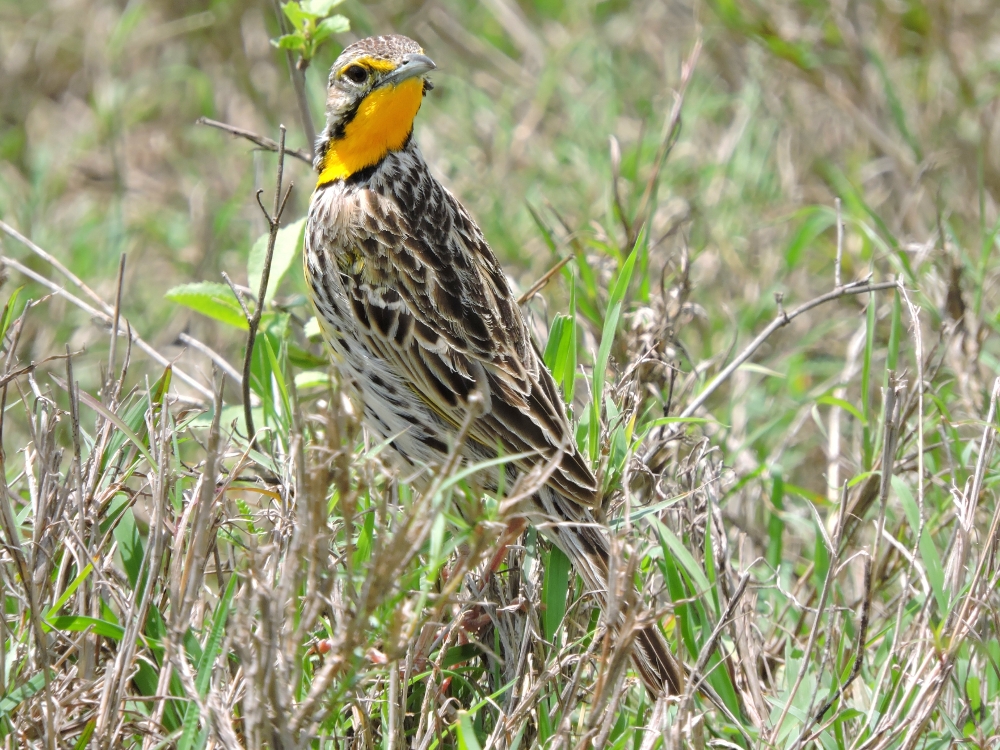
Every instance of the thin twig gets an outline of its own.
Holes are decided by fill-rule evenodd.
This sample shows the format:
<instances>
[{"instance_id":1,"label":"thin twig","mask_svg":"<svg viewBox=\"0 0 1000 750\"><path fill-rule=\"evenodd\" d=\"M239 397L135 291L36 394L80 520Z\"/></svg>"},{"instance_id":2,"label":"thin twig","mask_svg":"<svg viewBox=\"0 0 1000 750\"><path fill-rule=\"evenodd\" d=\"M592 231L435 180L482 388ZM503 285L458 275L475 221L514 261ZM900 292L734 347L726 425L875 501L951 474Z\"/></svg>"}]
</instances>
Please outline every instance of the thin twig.
<instances>
[{"instance_id":1,"label":"thin twig","mask_svg":"<svg viewBox=\"0 0 1000 750\"><path fill-rule=\"evenodd\" d=\"M861 617L858 630L858 638L854 663L850 674L843 684L839 686L834 694L816 713L813 718L813 722L820 722L826 713L839 699L860 673L864 658L872 600L872 573L873 559L868 556L865 560L864 580L865 584L865 594L863 602Z\"/></svg>"},{"instance_id":2,"label":"thin twig","mask_svg":"<svg viewBox=\"0 0 1000 750\"><path fill-rule=\"evenodd\" d=\"M679 135L681 120L681 113L687 88L693 74L702 46L702 40L698 38L689 56L682 66L681 77L678 89L675 94L674 104L664 130L664 136L654 159L653 169L649 177L635 214L636 220L631 223L632 230L627 240L626 247L632 247L635 243L637 233L634 227L641 227L648 224L653 212L652 203L653 194L657 186L662 168Z\"/></svg>"},{"instance_id":3,"label":"thin twig","mask_svg":"<svg viewBox=\"0 0 1000 750\"><path fill-rule=\"evenodd\" d=\"M113 309L108 307L108 312L101 311L93 307L62 287L10 257L2 256L0 260L0 265L6 265L49 289L53 293L62 297L87 313L111 326L113 322ZM119 333L125 335L157 363L164 367L172 366L171 362L143 340L126 321L120 322ZM173 372L183 381L207 398L213 397L211 391L191 376L173 366Z\"/></svg>"},{"instance_id":4,"label":"thin twig","mask_svg":"<svg viewBox=\"0 0 1000 750\"><path fill-rule=\"evenodd\" d=\"M191 336L183 332L178 335L178 340L205 355L226 374L233 379L237 386L242 386L242 378L235 368L225 360L223 356L200 341Z\"/></svg>"},{"instance_id":5,"label":"thin twig","mask_svg":"<svg viewBox=\"0 0 1000 750\"><path fill-rule=\"evenodd\" d=\"M877 560L885 522L885 516L891 480L893 473L898 434L897 413L897 405L900 393L904 389L897 380L895 372L888 371L888 387L884 390L885 396L883 450L881 466L880 499L879 515L877 520L876 535L873 543L872 556L873 561Z\"/></svg>"},{"instance_id":6,"label":"thin twig","mask_svg":"<svg viewBox=\"0 0 1000 750\"><path fill-rule=\"evenodd\" d=\"M110 345L107 379L107 389L109 393L105 394L108 399L108 406L111 406L113 400L118 395L110 393L111 385L115 380L114 375L116 363L118 331L120 326L121 305L123 290L123 284L126 260L126 253L121 253L117 281Z\"/></svg>"},{"instance_id":7,"label":"thin twig","mask_svg":"<svg viewBox=\"0 0 1000 750\"><path fill-rule=\"evenodd\" d=\"M257 134L251 131L205 117L201 117L196 120L196 124L209 126L226 132L233 136L243 138L253 143L263 150L274 152L279 151L279 144L272 139ZM305 151L294 149L286 149L285 154L298 159L312 166L312 156Z\"/></svg>"},{"instance_id":8,"label":"thin twig","mask_svg":"<svg viewBox=\"0 0 1000 750\"><path fill-rule=\"evenodd\" d=\"M900 293L907 306L913 327L917 389L917 506L919 517L918 527L915 532L912 551L910 553L909 564L904 576L904 584L901 590L906 591L915 568L919 550L920 540L923 533L926 519L925 504L925 465L924 408L924 373L923 346L919 313L920 309L911 302L905 288L901 286ZM890 655L890 662L894 657L899 648L906 598L901 596L892 641L893 649ZM921 576L926 579L924 571L917 569Z\"/></svg>"},{"instance_id":9,"label":"thin twig","mask_svg":"<svg viewBox=\"0 0 1000 750\"><path fill-rule=\"evenodd\" d=\"M18 369L0 376L0 387L5 387L8 383L21 376L34 371L37 367L50 362L64 359L68 359L71 355L67 346L67 353L59 355L51 355L37 362L33 362Z\"/></svg>"},{"instance_id":10,"label":"thin twig","mask_svg":"<svg viewBox=\"0 0 1000 750\"><path fill-rule=\"evenodd\" d=\"M25 592L28 616L35 639L37 661L43 673L45 706L43 710L45 723L44 738L47 747L54 750L56 745L53 723L54 712L51 685L54 674L50 670L50 659L45 632L42 624L36 587L32 573L35 568L33 555L27 554L22 546L7 480L7 471L4 452L0 445L0 528L6 537L5 547L14 561ZM14 354L26 314L30 306L25 307L15 325L12 344L8 350L5 373L9 374L14 362ZM6 399L6 384L3 388L3 403Z\"/></svg>"},{"instance_id":11,"label":"thin twig","mask_svg":"<svg viewBox=\"0 0 1000 750\"><path fill-rule=\"evenodd\" d=\"M240 288L234 283L225 271L222 271L221 275L229 286L240 306L248 324L252 321L252 315L249 310L244 294Z\"/></svg>"},{"instance_id":12,"label":"thin twig","mask_svg":"<svg viewBox=\"0 0 1000 750\"><path fill-rule=\"evenodd\" d=\"M522 305L530 300L550 281L552 277L566 265L573 257L571 254L562 259L549 270L524 293L517 300L517 305Z\"/></svg>"},{"instance_id":13,"label":"thin twig","mask_svg":"<svg viewBox=\"0 0 1000 750\"><path fill-rule=\"evenodd\" d=\"M268 244L254 313L248 322L249 327L242 376L242 390L247 437L254 449L260 450L253 422L250 393L251 369L255 340L263 312L275 244L281 218L293 185L291 182L282 196L286 129L284 125L279 125L280 130L273 211L269 213L261 202L262 189L257 191L256 199L269 225ZM246 309L245 305L241 300L241 305Z\"/></svg>"},{"instance_id":14,"label":"thin twig","mask_svg":"<svg viewBox=\"0 0 1000 750\"><path fill-rule=\"evenodd\" d=\"M859 627L855 659L851 674L828 701L823 704L803 730L800 741L811 728L811 722L821 722L826 713L836 702L860 673L865 651L872 599L872 568L877 561L884 529L885 515L894 467L897 440L899 427L898 422L899 410L897 406L902 388L893 371L888 372L888 387L884 389L885 397L883 416L884 433L881 467L882 471L880 487L880 508L876 526L876 536L872 546L872 551L865 561L865 595ZM842 523L838 529L838 543L836 548L839 552L839 539Z\"/></svg>"},{"instance_id":15,"label":"thin twig","mask_svg":"<svg viewBox=\"0 0 1000 750\"><path fill-rule=\"evenodd\" d=\"M20 233L4 221L0 220L0 230L24 245L58 271L80 289L107 313L112 314L112 308L86 284L57 259L28 238Z\"/></svg>"},{"instance_id":16,"label":"thin twig","mask_svg":"<svg viewBox=\"0 0 1000 750\"><path fill-rule=\"evenodd\" d=\"M734 612L744 593L750 577L750 571L744 571L739 580L726 608L705 645L701 650L698 660L693 670L690 674L688 683L681 701L678 715L683 716L693 696L700 688L707 676L704 671L722 633L733 617Z\"/></svg>"},{"instance_id":17,"label":"thin twig","mask_svg":"<svg viewBox=\"0 0 1000 750\"><path fill-rule=\"evenodd\" d=\"M785 700L781 713L771 729L770 734L771 742L776 741L779 736L784 721L794 702L797 693L807 673L807 667L821 629L820 625L837 569L837 558L847 502L847 487L845 483L842 494L836 542L829 542L829 553L831 557L821 591L815 618L802 658L801 665L793 685Z\"/></svg>"},{"instance_id":18,"label":"thin twig","mask_svg":"<svg viewBox=\"0 0 1000 750\"><path fill-rule=\"evenodd\" d=\"M835 287L839 288L842 284L841 280L842 266L843 240L843 228L841 200L838 196L835 200L836 213L837 235L835 266Z\"/></svg>"},{"instance_id":19,"label":"thin twig","mask_svg":"<svg viewBox=\"0 0 1000 750\"><path fill-rule=\"evenodd\" d=\"M809 301L789 312L782 310L776 318L724 369L717 375L681 413L680 418L691 417L704 403L743 363L747 361L766 340L777 330L787 325L798 316L823 304L849 295L864 294L897 287L899 282L893 281L874 283L867 281L859 281L839 287Z\"/></svg>"}]
</instances>

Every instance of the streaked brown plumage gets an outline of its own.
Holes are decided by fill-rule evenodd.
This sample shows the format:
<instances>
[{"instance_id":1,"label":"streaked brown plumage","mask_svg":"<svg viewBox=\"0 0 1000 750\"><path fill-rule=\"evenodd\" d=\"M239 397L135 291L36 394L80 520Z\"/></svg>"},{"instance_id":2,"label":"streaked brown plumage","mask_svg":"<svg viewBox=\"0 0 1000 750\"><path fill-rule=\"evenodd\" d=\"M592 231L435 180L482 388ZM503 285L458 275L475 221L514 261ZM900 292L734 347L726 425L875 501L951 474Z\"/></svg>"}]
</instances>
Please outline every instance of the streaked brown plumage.
<instances>
[{"instance_id":1,"label":"streaked brown plumage","mask_svg":"<svg viewBox=\"0 0 1000 750\"><path fill-rule=\"evenodd\" d=\"M422 76L435 67L415 42L399 35L365 39L346 48L331 70L326 127L318 140L316 165L321 176L311 202L305 247L306 274L320 321L343 379L354 386L368 426L379 439L389 439L401 457L415 466L441 462L467 414L472 393L480 393L485 408L471 426L465 452L472 461L495 456L499 445L506 454L531 453L515 466L525 472L540 461L559 459L545 487L537 493L526 516L569 556L589 586L601 595L607 589L609 542L591 512L600 502L597 480L576 447L564 404L549 372L542 363L502 269L467 210L433 177L411 136L413 119L429 83ZM683 675L655 624L639 632L632 658L650 689L679 691Z\"/></svg>"}]
</instances>

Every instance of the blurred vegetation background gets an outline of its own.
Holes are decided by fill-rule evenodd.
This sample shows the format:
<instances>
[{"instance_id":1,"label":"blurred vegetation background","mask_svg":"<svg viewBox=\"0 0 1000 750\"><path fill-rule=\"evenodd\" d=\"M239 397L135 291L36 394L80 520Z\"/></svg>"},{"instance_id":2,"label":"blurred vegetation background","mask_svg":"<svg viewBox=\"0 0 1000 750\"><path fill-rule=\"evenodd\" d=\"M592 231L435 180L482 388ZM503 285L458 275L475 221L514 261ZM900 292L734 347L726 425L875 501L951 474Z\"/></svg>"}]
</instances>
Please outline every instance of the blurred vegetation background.
<instances>
[{"instance_id":1,"label":"blurred vegetation background","mask_svg":"<svg viewBox=\"0 0 1000 750\"><path fill-rule=\"evenodd\" d=\"M851 482L851 509L871 521L880 471L882 389L893 369L910 388L897 422L901 439L886 526L899 542L880 549L871 640L891 672L869 657L862 682L870 692L854 698L823 746L850 747L850 731L883 723L920 707L913 690L879 713L866 698L896 691L899 633L920 643L922 664L935 664L937 639L955 633L971 598L966 554L995 519L998 471L982 429L1000 365L1000 259L1000 14L995 0L704 0L346 1L335 9L350 19L350 29L322 48L304 74L312 120L320 126L328 67L345 44L372 33L399 32L417 39L438 65L414 134L436 175L468 206L519 289L526 290L563 256L575 252L580 268L550 284L530 305L542 343L556 314L578 305L581 363L598 350L605 299L635 236L638 209L651 204L648 259L633 283L611 364L621 374L650 351L679 374L645 377L641 397L674 416L776 315L834 288L838 199L843 217L843 280L900 278L917 310L895 293L848 296L797 318L779 331L703 405L698 459L673 446L671 469L686 478L666 490L714 485L735 569L755 568L760 589L743 615L759 615L759 657L735 683L746 706L757 671L769 701L756 694L756 727L778 725L769 743L792 746L790 710L802 729L819 693L850 673L857 612L867 595L861 564L846 568L824 631L824 655L796 700L804 643L827 570L841 482ZM247 255L266 227L253 195L272 191L275 156L195 121L206 116L274 138L284 123L291 148L308 148L284 52L270 43L280 32L275 4L265 2L150 0L0 0L0 217L56 257L107 300L114 300L119 256L127 254L122 312L145 339L211 388L211 360L178 339L189 333L238 366L244 335L164 297L176 285L230 277L247 285ZM986 748L996 737L1000 687L997 602L983 604L979 644L965 644L953 689L932 723L938 747L960 737ZM25 318L19 353L23 362L74 351L74 377L92 394L103 385L108 328L54 296ZM684 101L681 132L661 173L653 168L685 60L700 39L703 46ZM295 183L285 222L304 216L315 177L306 164L289 159L286 173ZM278 291L275 304L301 314L305 287L296 261ZM34 435L30 416L11 413L3 438L9 455ZM1 236L2 253L49 277L52 268L9 236ZM47 291L7 266L4 297L24 283L20 304ZM684 538L715 585L708 534ZM134 351L131 383L163 372ZM567 280L587 266L594 286L574 298ZM688 663L698 660L693 630L684 632ZM697 645L705 646L715 620L702 617ZM20 491L19 521L31 525L26 490ZM918 368L923 372L926 407L916 405ZM712 599L688 580L686 595ZM858 537L879 553L869 529ZM205 604L192 627L207 626ZM726 742L745 742L730 725ZM579 386L576 415L589 395ZM718 597L703 610L721 615ZM61 361L41 368L65 374Z\"/></svg>"},{"instance_id":2,"label":"blurred vegetation background","mask_svg":"<svg viewBox=\"0 0 1000 750\"><path fill-rule=\"evenodd\" d=\"M960 318L970 359L956 392L970 412L981 411L988 374L997 368L995 264L990 263L1000 188L1000 18L994 2L654 2L393 2L344 3L353 28L323 49L305 74L314 121L321 124L326 72L342 45L370 33L397 31L417 38L440 66L416 126L416 137L436 173L471 209L512 276L526 288L555 261L528 210L553 206L572 232L622 239L612 200L609 135L621 144L620 191L627 211L635 211L685 57L700 35L705 46L686 101L682 134L659 183L660 204L650 228L660 259L676 258L682 246L691 257L689 314L677 334L692 368L741 344L775 313L774 293L800 301L832 285L834 256L833 201L840 196L849 225L844 258L845 279L863 276L873 267L922 277L920 301L932 330ZM169 356L180 354L176 335L186 330L237 362L241 343L220 326L163 298L166 290L183 281L218 280L224 270L242 284L248 248L266 228L251 196L258 187L270 187L274 157L194 122L207 116L273 137L284 122L291 147L306 146L283 53L268 42L279 34L275 11L268 3L60 0L44 4L3 0L0 12L0 214L111 300L120 252L128 254L123 310L141 333ZM819 436L808 418L788 442L788 419L839 371L865 301L857 298L854 315L817 315L776 336L762 362L782 378L741 371L731 387L742 394L720 415L741 471L767 461L777 441L790 443L781 460L798 484L823 493L825 482L815 469ZM30 325L31 358L94 344L104 333L56 299ZM314 178L305 164L288 164L296 185L286 220L304 214ZM297 262L281 293L304 291ZM568 294L553 287L552 311L566 309ZM5 238L6 253L25 258L24 250ZM83 371L83 383L97 384L100 373ZM853 220L875 228L875 237L849 222Z\"/></svg>"}]
</instances>

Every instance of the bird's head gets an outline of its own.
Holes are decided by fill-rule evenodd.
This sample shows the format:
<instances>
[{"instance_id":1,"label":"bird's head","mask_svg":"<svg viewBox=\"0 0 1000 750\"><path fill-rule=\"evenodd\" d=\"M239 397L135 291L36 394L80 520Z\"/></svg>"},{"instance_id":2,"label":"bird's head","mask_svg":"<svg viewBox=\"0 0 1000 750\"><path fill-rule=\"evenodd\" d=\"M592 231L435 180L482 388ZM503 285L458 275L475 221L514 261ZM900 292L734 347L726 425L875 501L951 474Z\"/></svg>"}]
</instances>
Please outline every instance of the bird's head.
<instances>
[{"instance_id":1,"label":"bird's head","mask_svg":"<svg viewBox=\"0 0 1000 750\"><path fill-rule=\"evenodd\" d=\"M317 143L316 166L320 173L318 186L349 177L380 162L388 153L405 147L412 133L413 122L425 93L432 87L424 75L437 67L416 42L399 34L365 38L348 46L333 64L329 78L327 102L327 124Z\"/></svg>"}]
</instances>

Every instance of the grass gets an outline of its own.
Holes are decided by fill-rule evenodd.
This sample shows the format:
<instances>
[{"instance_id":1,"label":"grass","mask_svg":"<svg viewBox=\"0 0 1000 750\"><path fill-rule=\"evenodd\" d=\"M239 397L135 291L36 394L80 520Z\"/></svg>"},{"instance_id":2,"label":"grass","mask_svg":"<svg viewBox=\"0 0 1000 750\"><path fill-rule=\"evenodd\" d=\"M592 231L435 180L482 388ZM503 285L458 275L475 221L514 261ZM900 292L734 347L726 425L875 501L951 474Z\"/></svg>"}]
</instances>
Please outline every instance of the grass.
<instances>
[{"instance_id":1,"label":"grass","mask_svg":"<svg viewBox=\"0 0 1000 750\"><path fill-rule=\"evenodd\" d=\"M563 556L530 529L492 577L482 574L520 485L484 495L471 468L454 461L413 478L395 472L388 447L371 443L329 368L306 302L297 257L311 176L305 164L286 163L291 192L249 374L258 448L249 445L238 382L247 320L223 270L254 309L267 227L252 196L259 186L270 206L275 158L193 122L204 115L275 137L283 121L293 148L305 146L284 54L267 43L280 33L273 9L220 0L205 8L82 0L71 7L0 4L0 219L56 258L82 285L7 233L3 234L2 405L0 732L6 747L533 747L990 748L1000 735L997 456L998 297L995 16L988 5L917 2L851 8L813 2L620 5L616 3L343 3L355 35L392 28L416 36L440 66L415 134L435 170L472 211L522 291L564 258L572 258L524 308L578 426L578 441L607 487L606 518L625 577L632 576L699 689L669 703L652 701L628 667L622 643ZM316 114L335 44L319 51L303 80ZM704 46L684 94L679 134L669 127L686 60L700 35ZM146 344L108 335L118 314ZM737 368L725 373L763 330L772 330ZM796 316L796 309L825 294L833 298Z\"/></svg>"}]
</instances>

